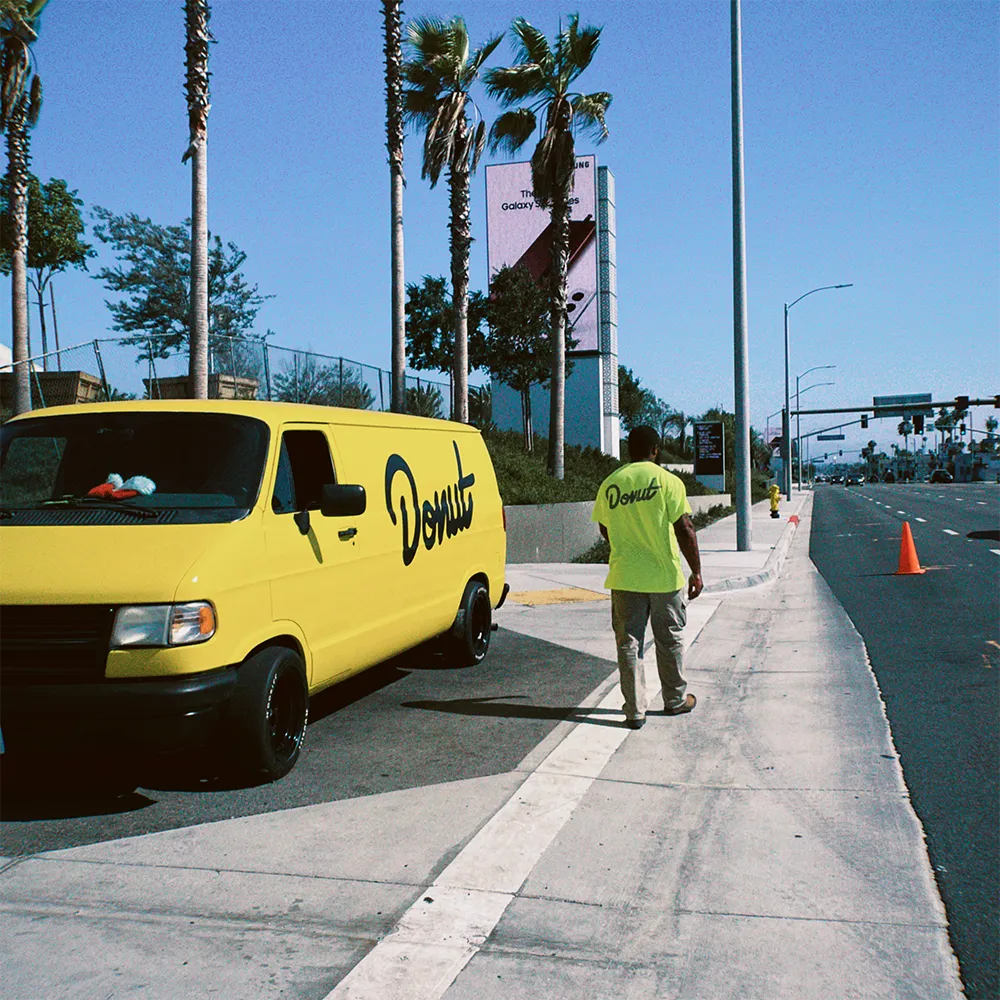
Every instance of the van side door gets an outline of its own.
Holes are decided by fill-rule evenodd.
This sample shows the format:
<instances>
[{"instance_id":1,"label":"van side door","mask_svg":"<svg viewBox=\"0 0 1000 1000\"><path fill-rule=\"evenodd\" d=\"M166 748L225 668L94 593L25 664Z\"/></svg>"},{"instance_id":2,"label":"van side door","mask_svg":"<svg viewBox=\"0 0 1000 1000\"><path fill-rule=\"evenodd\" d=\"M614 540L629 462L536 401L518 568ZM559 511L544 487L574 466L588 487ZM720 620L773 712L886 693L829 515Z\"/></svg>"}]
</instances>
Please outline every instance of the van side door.
<instances>
[{"instance_id":1,"label":"van side door","mask_svg":"<svg viewBox=\"0 0 1000 1000\"><path fill-rule=\"evenodd\" d=\"M364 515L353 517L323 517L320 511L322 486L338 481L325 425L291 424L283 426L270 501L264 515L265 544L269 566L273 620L295 622L306 637L311 689L321 687L363 665L365 651L358 638L367 626L357 607L357 570L364 549Z\"/></svg>"}]
</instances>

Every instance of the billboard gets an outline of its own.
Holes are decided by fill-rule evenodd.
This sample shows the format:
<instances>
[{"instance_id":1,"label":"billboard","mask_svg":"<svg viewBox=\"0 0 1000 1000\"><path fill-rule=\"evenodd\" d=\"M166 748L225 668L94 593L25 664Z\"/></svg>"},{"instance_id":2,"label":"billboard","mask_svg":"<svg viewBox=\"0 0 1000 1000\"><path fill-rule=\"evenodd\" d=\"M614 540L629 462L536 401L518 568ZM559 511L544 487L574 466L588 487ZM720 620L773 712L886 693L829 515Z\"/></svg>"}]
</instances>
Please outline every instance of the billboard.
<instances>
[{"instance_id":1,"label":"billboard","mask_svg":"<svg viewBox=\"0 0 1000 1000\"><path fill-rule=\"evenodd\" d=\"M540 206L533 197L530 162L490 165L486 166L488 272L490 276L504 266L524 265L537 281L546 279L551 267L550 240L551 231L549 210ZM599 351L597 223L597 167L595 155L577 156L571 201L570 240L567 286L568 335L577 341L574 351Z\"/></svg>"},{"instance_id":2,"label":"billboard","mask_svg":"<svg viewBox=\"0 0 1000 1000\"><path fill-rule=\"evenodd\" d=\"M933 416L934 412L930 404L933 396L929 393L917 394L878 396L873 397L874 413L875 418L886 417L901 417L918 415ZM919 408L914 404L924 404L929 404L924 408Z\"/></svg>"}]
</instances>

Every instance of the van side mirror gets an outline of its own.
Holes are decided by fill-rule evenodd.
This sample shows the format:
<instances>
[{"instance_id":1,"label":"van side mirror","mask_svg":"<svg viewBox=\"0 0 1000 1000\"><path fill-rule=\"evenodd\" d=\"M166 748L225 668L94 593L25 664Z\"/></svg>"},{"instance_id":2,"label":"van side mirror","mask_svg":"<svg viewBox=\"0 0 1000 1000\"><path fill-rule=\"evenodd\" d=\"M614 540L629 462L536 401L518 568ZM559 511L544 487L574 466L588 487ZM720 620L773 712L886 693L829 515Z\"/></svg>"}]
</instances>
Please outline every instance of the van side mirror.
<instances>
[{"instance_id":1,"label":"van side mirror","mask_svg":"<svg viewBox=\"0 0 1000 1000\"><path fill-rule=\"evenodd\" d=\"M356 516L364 513L366 509L366 495L365 488L361 485L326 484L322 487L320 509L323 516L330 517Z\"/></svg>"}]
</instances>

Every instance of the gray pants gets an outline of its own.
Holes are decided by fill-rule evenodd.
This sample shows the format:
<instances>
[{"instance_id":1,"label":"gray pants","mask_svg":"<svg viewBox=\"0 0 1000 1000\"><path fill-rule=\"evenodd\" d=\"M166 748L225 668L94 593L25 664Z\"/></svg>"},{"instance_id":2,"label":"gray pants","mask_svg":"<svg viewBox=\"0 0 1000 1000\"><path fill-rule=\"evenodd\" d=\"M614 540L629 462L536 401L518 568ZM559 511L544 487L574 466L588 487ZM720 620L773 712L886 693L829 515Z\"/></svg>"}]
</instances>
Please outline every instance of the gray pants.
<instances>
[{"instance_id":1,"label":"gray pants","mask_svg":"<svg viewBox=\"0 0 1000 1000\"><path fill-rule=\"evenodd\" d=\"M677 707L684 701L687 686L682 674L683 645L682 631L686 623L686 604L683 590L666 593L642 593L612 590L612 624L616 640L620 680L626 718L639 719L645 716L647 703L643 658L645 630L648 621L652 625L658 672L661 684L665 710Z\"/></svg>"}]
</instances>

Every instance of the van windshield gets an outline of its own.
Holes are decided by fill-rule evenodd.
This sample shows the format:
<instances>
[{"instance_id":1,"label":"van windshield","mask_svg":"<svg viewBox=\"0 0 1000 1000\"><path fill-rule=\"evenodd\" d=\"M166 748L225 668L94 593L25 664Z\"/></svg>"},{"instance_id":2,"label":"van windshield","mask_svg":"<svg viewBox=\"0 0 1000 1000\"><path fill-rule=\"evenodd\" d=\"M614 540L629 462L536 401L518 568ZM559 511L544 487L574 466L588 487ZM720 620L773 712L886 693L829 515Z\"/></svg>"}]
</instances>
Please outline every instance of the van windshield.
<instances>
[{"instance_id":1,"label":"van windshield","mask_svg":"<svg viewBox=\"0 0 1000 1000\"><path fill-rule=\"evenodd\" d=\"M167 523L234 520L245 515L256 501L264 469L269 437L268 425L252 418L218 413L130 412L43 417L9 423L0 431L0 505L5 523Z\"/></svg>"}]
</instances>

